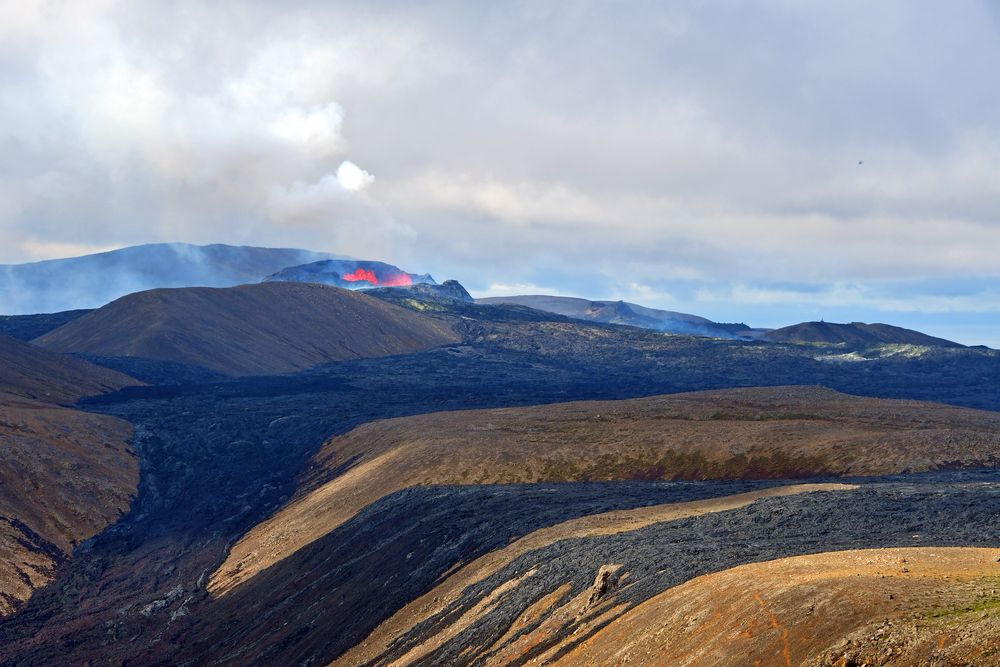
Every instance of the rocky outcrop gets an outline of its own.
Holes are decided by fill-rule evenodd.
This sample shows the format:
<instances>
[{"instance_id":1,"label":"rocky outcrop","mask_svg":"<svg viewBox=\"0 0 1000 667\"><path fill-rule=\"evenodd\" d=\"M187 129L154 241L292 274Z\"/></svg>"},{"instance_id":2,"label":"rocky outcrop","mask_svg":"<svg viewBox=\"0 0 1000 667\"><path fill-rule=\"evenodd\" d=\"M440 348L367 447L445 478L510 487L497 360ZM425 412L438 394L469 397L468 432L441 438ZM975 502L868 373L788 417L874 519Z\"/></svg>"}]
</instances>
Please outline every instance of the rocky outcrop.
<instances>
[{"instance_id":1,"label":"rocky outcrop","mask_svg":"<svg viewBox=\"0 0 1000 667\"><path fill-rule=\"evenodd\" d=\"M366 294L418 311L433 309L432 306L451 306L455 304L471 304L475 301L459 282L454 280L448 280L441 284L416 284L408 286L390 287L383 287L366 290Z\"/></svg>"}]
</instances>

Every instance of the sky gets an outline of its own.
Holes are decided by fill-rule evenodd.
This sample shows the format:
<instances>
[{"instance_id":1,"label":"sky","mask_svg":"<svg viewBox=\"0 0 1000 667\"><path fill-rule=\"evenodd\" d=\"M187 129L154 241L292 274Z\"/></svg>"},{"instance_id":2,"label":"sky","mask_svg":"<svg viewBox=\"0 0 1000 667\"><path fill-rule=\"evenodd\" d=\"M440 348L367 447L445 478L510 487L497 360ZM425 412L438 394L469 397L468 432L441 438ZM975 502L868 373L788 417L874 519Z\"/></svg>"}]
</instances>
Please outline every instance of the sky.
<instances>
[{"instance_id":1,"label":"sky","mask_svg":"<svg viewBox=\"0 0 1000 667\"><path fill-rule=\"evenodd\" d=\"M968 343L1000 345L1000 2L758 0L449 2L153 2L0 0L0 264L33 261L157 241L299 247L392 262L411 271L458 279L478 296L537 292L620 300L770 328L805 320L890 322Z\"/></svg>"}]
</instances>

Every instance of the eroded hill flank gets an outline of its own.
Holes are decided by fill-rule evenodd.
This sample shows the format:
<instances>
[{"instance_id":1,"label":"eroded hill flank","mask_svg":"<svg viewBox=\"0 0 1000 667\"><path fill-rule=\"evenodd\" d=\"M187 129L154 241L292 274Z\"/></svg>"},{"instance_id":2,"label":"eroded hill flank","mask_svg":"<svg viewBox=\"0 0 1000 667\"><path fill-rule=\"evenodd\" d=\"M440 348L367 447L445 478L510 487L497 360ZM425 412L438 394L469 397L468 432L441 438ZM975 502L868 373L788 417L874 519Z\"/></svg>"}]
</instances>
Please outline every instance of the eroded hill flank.
<instances>
[{"instance_id":1,"label":"eroded hill flank","mask_svg":"<svg viewBox=\"0 0 1000 667\"><path fill-rule=\"evenodd\" d=\"M68 558L79 543L95 535L119 518L128 508L137 491L140 464L131 444L133 430L127 422L111 417L87 413L11 396L0 395L0 572L0 617L16 610L35 590L51 581L58 565Z\"/></svg>"},{"instance_id":2,"label":"eroded hill flank","mask_svg":"<svg viewBox=\"0 0 1000 667\"><path fill-rule=\"evenodd\" d=\"M821 475L875 475L953 467L989 467L1000 461L1000 414L918 402L853 397L822 388L797 387L724 390L618 401L579 402L524 408L447 412L369 423L326 443L303 476L299 492L286 507L241 538L209 583L210 590L219 595L338 527L370 503L398 490L415 485L556 482L595 480L788 478Z\"/></svg>"},{"instance_id":3,"label":"eroded hill flank","mask_svg":"<svg viewBox=\"0 0 1000 667\"><path fill-rule=\"evenodd\" d=\"M0 617L15 611L36 589L52 580L56 567L70 555L76 545L104 529L128 509L138 485L138 460L131 446L132 428L127 422L111 417L86 413L65 407L86 396L104 393L138 383L130 377L69 357L44 350L0 335Z\"/></svg>"},{"instance_id":4,"label":"eroded hill flank","mask_svg":"<svg viewBox=\"0 0 1000 667\"><path fill-rule=\"evenodd\" d=\"M448 322L414 312L359 293L328 286L295 283L275 282L226 288L189 288L152 290L126 296L37 339L35 343L49 350L114 357L141 357L199 366L231 376L294 372L332 361L413 353L459 341Z\"/></svg>"}]
</instances>

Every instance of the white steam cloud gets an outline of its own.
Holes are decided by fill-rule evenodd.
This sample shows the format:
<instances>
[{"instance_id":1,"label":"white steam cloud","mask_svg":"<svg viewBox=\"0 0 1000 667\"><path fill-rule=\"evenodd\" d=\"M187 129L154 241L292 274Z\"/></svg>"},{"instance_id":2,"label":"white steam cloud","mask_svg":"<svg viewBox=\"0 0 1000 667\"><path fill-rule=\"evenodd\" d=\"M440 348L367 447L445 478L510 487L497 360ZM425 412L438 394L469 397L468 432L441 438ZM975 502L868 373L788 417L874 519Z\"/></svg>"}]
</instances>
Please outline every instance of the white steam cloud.
<instances>
[{"instance_id":1,"label":"white steam cloud","mask_svg":"<svg viewBox=\"0 0 1000 667\"><path fill-rule=\"evenodd\" d=\"M63 246L123 245L154 240L297 245L343 254L366 255L413 243L413 229L396 224L368 190L373 175L347 158L350 147L344 135L345 112L338 100L338 90L355 45L323 42L260 12L246 17L268 27L265 39L248 41L242 33L218 28L223 15L192 6L148 14L114 2L53 4L41 2L0 8L0 71L17 72L21 80L0 90L0 258L0 262L47 255L38 248L54 241L52 256ZM353 238L340 229L364 229Z\"/></svg>"},{"instance_id":2,"label":"white steam cloud","mask_svg":"<svg viewBox=\"0 0 1000 667\"><path fill-rule=\"evenodd\" d=\"M341 187L349 191L358 191L363 189L370 185L374 180L374 176L365 171L352 162L348 161L344 161L340 166L337 171L336 177Z\"/></svg>"}]
</instances>

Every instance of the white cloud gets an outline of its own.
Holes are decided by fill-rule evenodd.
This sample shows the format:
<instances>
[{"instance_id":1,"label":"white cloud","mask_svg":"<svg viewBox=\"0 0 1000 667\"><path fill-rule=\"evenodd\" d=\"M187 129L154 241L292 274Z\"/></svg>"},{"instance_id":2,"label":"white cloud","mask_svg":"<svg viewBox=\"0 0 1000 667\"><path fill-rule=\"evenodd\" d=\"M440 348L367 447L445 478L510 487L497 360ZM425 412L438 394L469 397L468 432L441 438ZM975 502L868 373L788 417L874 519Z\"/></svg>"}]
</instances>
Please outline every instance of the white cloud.
<instances>
[{"instance_id":1,"label":"white cloud","mask_svg":"<svg viewBox=\"0 0 1000 667\"><path fill-rule=\"evenodd\" d=\"M71 257L75 257L114 250L123 246L117 245L99 245L37 242L28 240L21 243L21 247L30 259L34 261Z\"/></svg>"},{"instance_id":2,"label":"white cloud","mask_svg":"<svg viewBox=\"0 0 1000 667\"><path fill-rule=\"evenodd\" d=\"M887 294L884 290L868 285L835 284L814 289L784 289L745 285L720 288L701 288L696 295L696 301L704 303L733 303L742 305L815 307L847 309L869 309L887 312L940 314L945 313L1000 313L1000 290L990 290L958 295L938 295L915 292L903 296Z\"/></svg>"},{"instance_id":3,"label":"white cloud","mask_svg":"<svg viewBox=\"0 0 1000 667\"><path fill-rule=\"evenodd\" d=\"M268 129L278 138L308 154L321 158L327 157L343 150L346 146L341 133L343 121L343 111L339 105L331 102L325 105L311 108L286 108L279 111L276 118L268 125Z\"/></svg>"},{"instance_id":4,"label":"white cloud","mask_svg":"<svg viewBox=\"0 0 1000 667\"><path fill-rule=\"evenodd\" d=\"M565 296L575 296L561 292L558 288L541 286L531 283L493 283L483 290L478 290L471 293L476 298L496 297L503 296L538 295Z\"/></svg>"},{"instance_id":5,"label":"white cloud","mask_svg":"<svg viewBox=\"0 0 1000 667\"><path fill-rule=\"evenodd\" d=\"M338 168L336 178L341 187L346 190L354 192L362 190L368 187L374 180L374 176L365 171L352 162L344 160Z\"/></svg>"},{"instance_id":6,"label":"white cloud","mask_svg":"<svg viewBox=\"0 0 1000 667\"><path fill-rule=\"evenodd\" d=\"M0 221L5 241L0 261L32 259L35 247L52 243L105 246L157 240L296 244L349 255L376 249L392 256L413 243L413 228L398 224L366 190L375 177L346 158L349 146L344 134L345 111L337 99L339 85L360 75L365 63L389 73L413 43L405 29L397 31L399 39L381 50L358 29L346 40L329 39L301 22L298 10L276 16L261 6L231 16L194 4L141 7L111 1L96 3L31 3L33 8L0 7L0 34L11 37L0 46L0 76L20 76L16 84L0 86ZM358 224L359 219L371 228L357 236L329 234L330 225Z\"/></svg>"},{"instance_id":7,"label":"white cloud","mask_svg":"<svg viewBox=\"0 0 1000 667\"><path fill-rule=\"evenodd\" d=\"M909 2L777 3L749 8L742 3L514 3L501 10L484 3L357 4L329 3L197 3L51 2L41 1L0 6L0 262L32 259L59 244L100 247L156 240L303 245L344 254L376 256L461 279L490 293L536 291L616 296L642 302L682 300L690 282L709 284L718 304L838 304L964 312L993 308L989 291L940 296L866 288L877 282L1000 276L1000 130L995 117L1000 90L985 63L1000 59L996 27L984 3L915 8ZM793 283L834 286L818 293L760 286Z\"/></svg>"}]
</instances>

